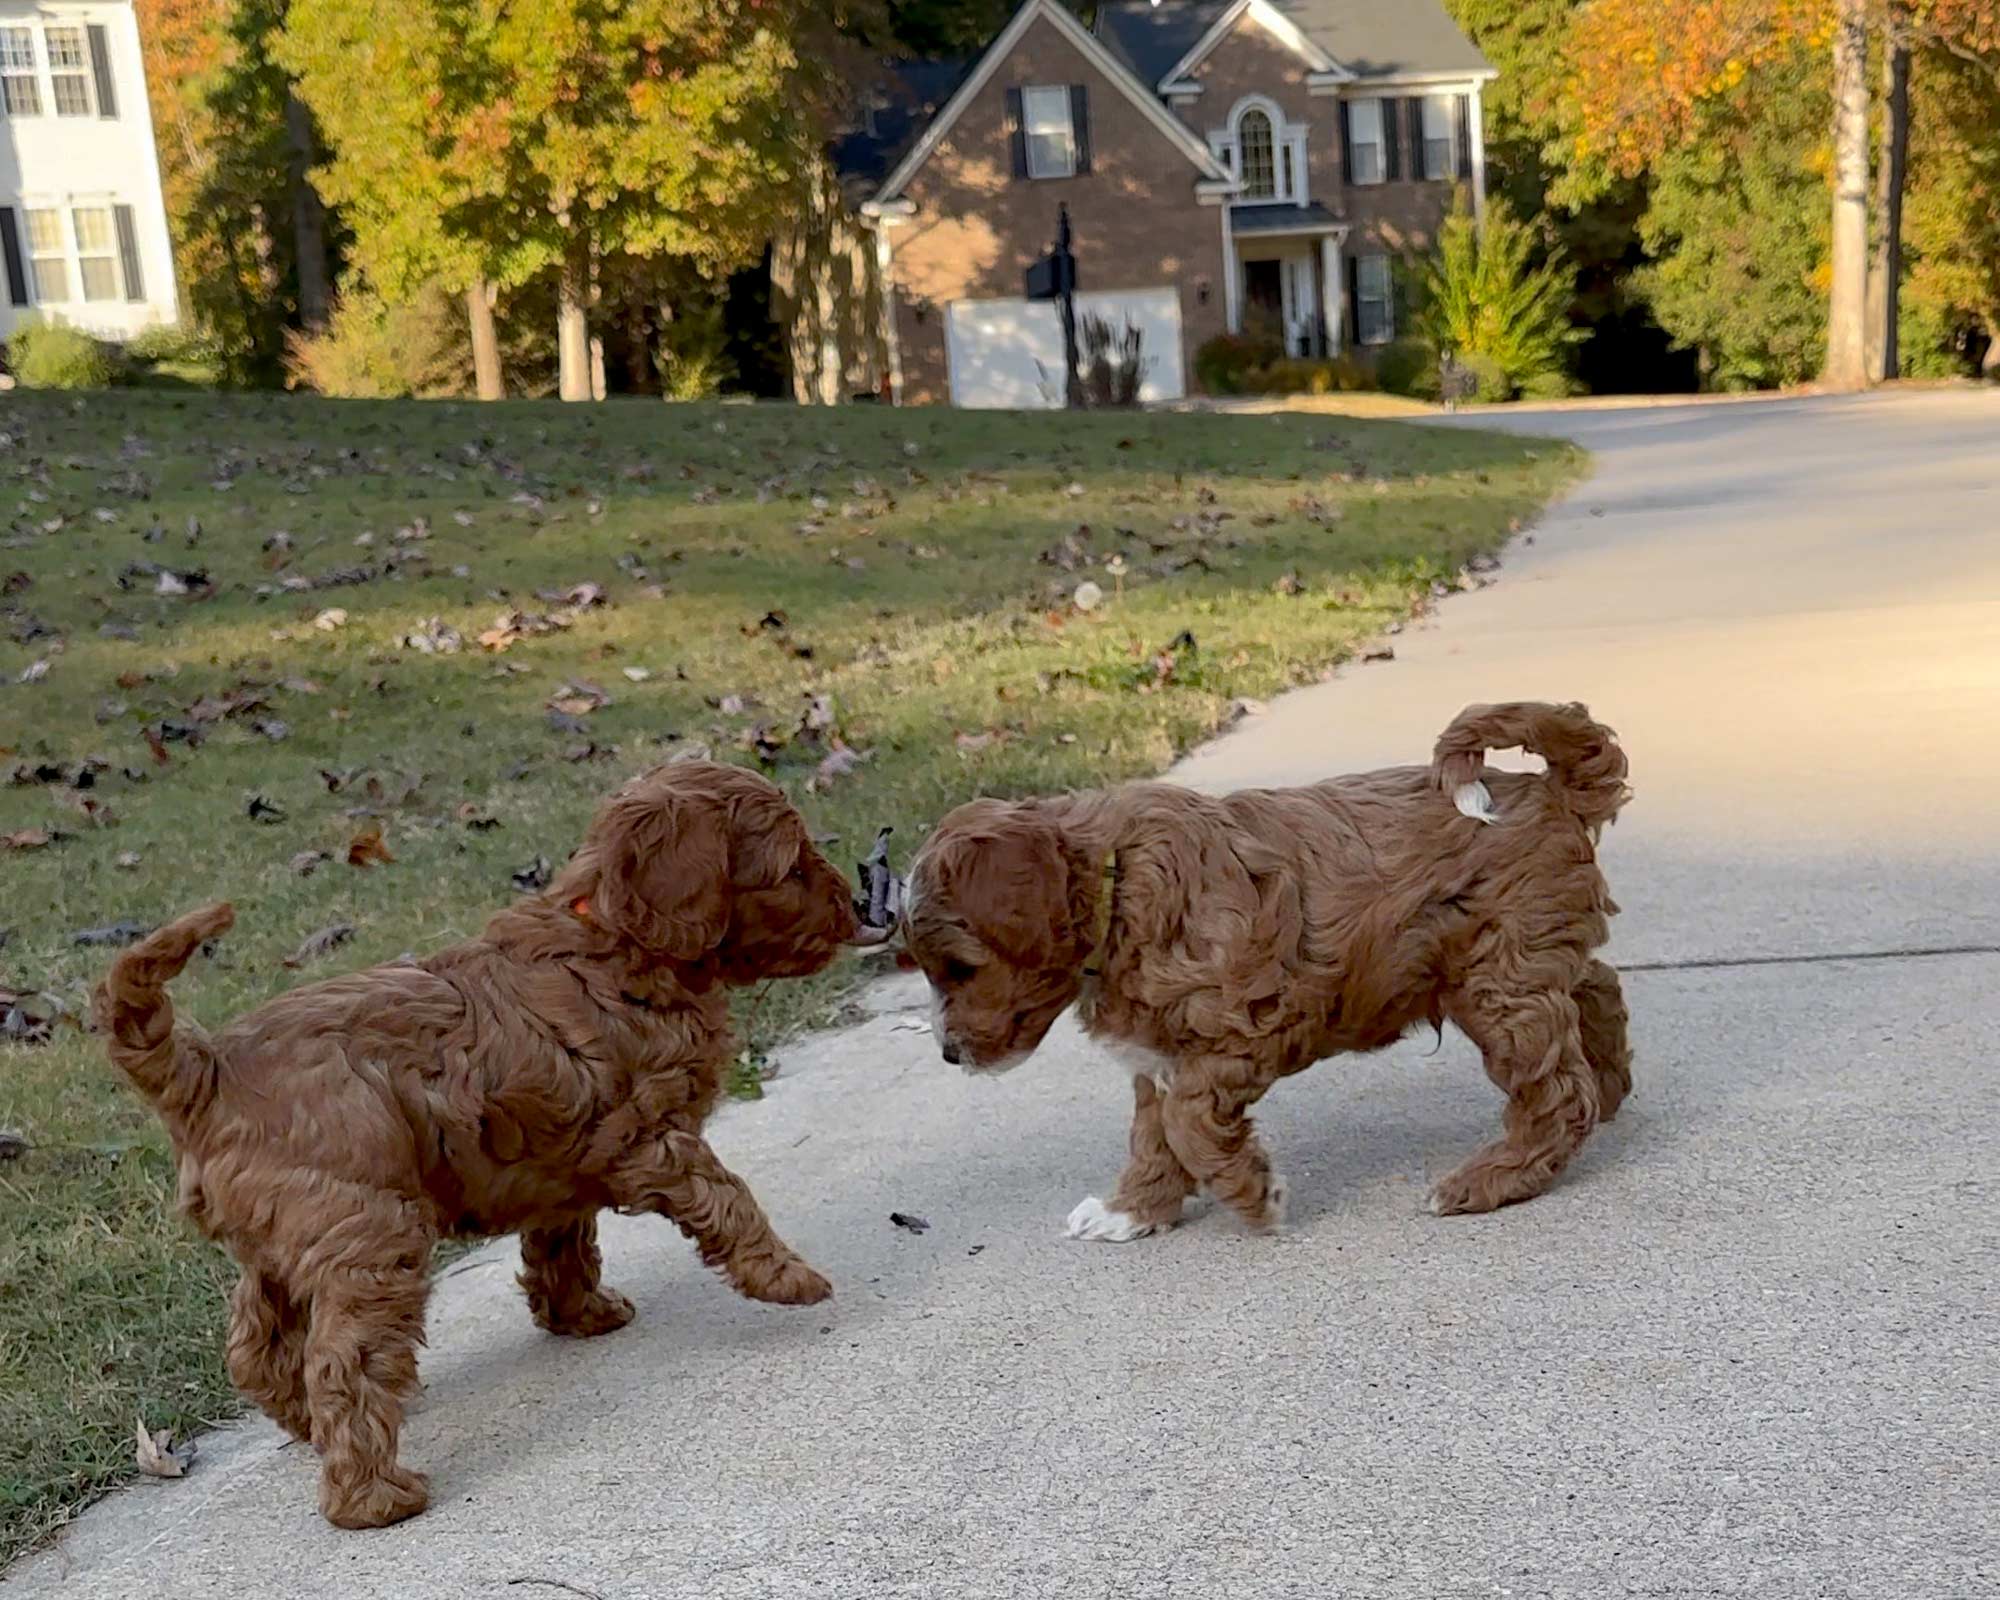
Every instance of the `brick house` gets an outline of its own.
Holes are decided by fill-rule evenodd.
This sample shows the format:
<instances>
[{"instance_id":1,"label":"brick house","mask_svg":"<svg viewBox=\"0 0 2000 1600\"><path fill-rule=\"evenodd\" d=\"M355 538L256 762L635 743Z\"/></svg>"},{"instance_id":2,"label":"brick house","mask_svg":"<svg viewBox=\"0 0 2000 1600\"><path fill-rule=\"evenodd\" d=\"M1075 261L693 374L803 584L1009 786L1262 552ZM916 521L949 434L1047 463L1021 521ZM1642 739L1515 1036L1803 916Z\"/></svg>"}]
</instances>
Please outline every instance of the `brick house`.
<instances>
[{"instance_id":1,"label":"brick house","mask_svg":"<svg viewBox=\"0 0 2000 1600\"><path fill-rule=\"evenodd\" d=\"M1194 351L1223 330L1265 329L1296 355L1363 354L1395 337L1391 258L1427 246L1461 183L1484 205L1480 94L1496 73L1433 0L1103 0L1090 27L1058 0L1026 0L988 47L971 61L898 63L863 102L861 123L834 151L871 280L869 299L880 333L867 384L900 401L1027 407L1055 403L1046 375L1063 365L1055 308L1023 297L1026 269L1049 249L1061 203L1075 230L1080 310L1145 330L1146 399L1172 399L1192 390Z\"/></svg>"}]
</instances>

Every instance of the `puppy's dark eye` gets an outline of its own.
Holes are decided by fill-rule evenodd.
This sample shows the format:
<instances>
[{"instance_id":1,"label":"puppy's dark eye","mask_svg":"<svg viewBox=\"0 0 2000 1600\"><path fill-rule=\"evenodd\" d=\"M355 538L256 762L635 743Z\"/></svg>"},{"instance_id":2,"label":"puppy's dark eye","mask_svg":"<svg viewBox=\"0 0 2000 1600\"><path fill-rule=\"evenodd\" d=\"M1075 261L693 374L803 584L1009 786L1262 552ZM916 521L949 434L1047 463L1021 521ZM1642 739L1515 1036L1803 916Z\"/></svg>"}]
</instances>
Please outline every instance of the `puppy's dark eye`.
<instances>
[{"instance_id":1,"label":"puppy's dark eye","mask_svg":"<svg viewBox=\"0 0 2000 1600\"><path fill-rule=\"evenodd\" d=\"M807 879L807 874L804 863L794 865L788 874L788 880L797 883L804 883Z\"/></svg>"},{"instance_id":2,"label":"puppy's dark eye","mask_svg":"<svg viewBox=\"0 0 2000 1600\"><path fill-rule=\"evenodd\" d=\"M941 970L941 975L944 982L951 985L958 985L971 981L976 974L976 968L970 964L954 958L946 961Z\"/></svg>"}]
</instances>

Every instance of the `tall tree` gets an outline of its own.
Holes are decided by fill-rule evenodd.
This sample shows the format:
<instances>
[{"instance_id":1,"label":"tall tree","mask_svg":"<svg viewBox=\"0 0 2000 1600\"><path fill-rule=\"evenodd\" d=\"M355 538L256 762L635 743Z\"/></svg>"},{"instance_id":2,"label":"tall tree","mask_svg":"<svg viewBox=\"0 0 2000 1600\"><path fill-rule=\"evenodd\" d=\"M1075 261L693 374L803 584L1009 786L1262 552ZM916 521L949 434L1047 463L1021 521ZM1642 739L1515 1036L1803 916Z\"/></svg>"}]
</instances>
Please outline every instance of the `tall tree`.
<instances>
[{"instance_id":1,"label":"tall tree","mask_svg":"<svg viewBox=\"0 0 2000 1600\"><path fill-rule=\"evenodd\" d=\"M1867 387L1867 313L1869 132L1869 99L1866 80L1868 26L1865 0L1840 0L1832 36L1834 87L1833 146L1833 201L1827 351L1822 380L1830 389L1851 390Z\"/></svg>"},{"instance_id":2,"label":"tall tree","mask_svg":"<svg viewBox=\"0 0 2000 1600\"><path fill-rule=\"evenodd\" d=\"M552 0L530 7L485 0L296 0L286 53L334 148L328 187L349 201L364 253L395 278L426 270L462 293L483 282L506 289L548 272L556 278L562 396L580 400L598 391L588 322L600 270L610 257L676 256L719 276L758 257L817 142L815 114L832 69L831 52L799 46L828 28L827 8L807 0Z\"/></svg>"},{"instance_id":3,"label":"tall tree","mask_svg":"<svg viewBox=\"0 0 2000 1600\"><path fill-rule=\"evenodd\" d=\"M1882 27L1880 50L1883 71L1880 146L1877 174L1875 259L1868 279L1868 376L1872 383L1900 376L1899 327L1903 261L1902 234L1909 128L1909 49L1893 5Z\"/></svg>"}]
</instances>

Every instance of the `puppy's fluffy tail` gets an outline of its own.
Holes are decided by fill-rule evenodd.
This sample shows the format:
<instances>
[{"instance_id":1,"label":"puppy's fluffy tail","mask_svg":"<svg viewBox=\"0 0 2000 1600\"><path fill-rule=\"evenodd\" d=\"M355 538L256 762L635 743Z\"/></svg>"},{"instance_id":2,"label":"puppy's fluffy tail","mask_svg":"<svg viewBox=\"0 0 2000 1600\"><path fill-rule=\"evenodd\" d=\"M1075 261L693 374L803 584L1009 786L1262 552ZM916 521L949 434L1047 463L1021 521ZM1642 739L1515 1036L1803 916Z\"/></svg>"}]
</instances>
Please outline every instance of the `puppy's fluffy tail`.
<instances>
[{"instance_id":1,"label":"puppy's fluffy tail","mask_svg":"<svg viewBox=\"0 0 2000 1600\"><path fill-rule=\"evenodd\" d=\"M121 954L94 993L93 1014L97 1027L108 1036L108 1054L165 1118L177 1119L199 1108L212 1093L216 1057L212 1046L198 1028L176 1027L174 1008L165 988L203 944L227 931L234 923L233 907L225 903L206 907L163 927Z\"/></svg>"},{"instance_id":2,"label":"puppy's fluffy tail","mask_svg":"<svg viewBox=\"0 0 2000 1600\"><path fill-rule=\"evenodd\" d=\"M1497 821L1481 778L1486 751L1521 748L1546 760L1549 776L1571 811L1593 834L1612 821L1630 797L1627 760L1611 730L1592 720L1584 705L1524 702L1467 707L1446 729L1436 744L1432 770L1436 786L1455 799L1461 810L1484 821Z\"/></svg>"}]
</instances>

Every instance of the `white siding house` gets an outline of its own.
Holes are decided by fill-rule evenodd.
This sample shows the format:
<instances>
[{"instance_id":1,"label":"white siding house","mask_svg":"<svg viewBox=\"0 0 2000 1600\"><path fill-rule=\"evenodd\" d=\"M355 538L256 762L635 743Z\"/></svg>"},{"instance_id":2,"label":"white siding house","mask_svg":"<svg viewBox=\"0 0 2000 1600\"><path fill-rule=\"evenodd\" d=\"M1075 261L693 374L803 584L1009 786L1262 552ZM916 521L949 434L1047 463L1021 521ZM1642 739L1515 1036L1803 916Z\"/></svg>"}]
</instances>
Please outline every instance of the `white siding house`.
<instances>
[{"instance_id":1,"label":"white siding house","mask_svg":"<svg viewBox=\"0 0 2000 1600\"><path fill-rule=\"evenodd\" d=\"M130 0L0 0L0 340L29 314L66 322L117 340L178 317L175 280L136 20Z\"/></svg>"}]
</instances>

